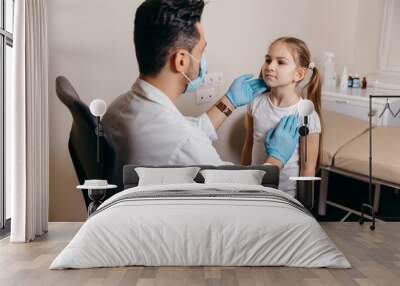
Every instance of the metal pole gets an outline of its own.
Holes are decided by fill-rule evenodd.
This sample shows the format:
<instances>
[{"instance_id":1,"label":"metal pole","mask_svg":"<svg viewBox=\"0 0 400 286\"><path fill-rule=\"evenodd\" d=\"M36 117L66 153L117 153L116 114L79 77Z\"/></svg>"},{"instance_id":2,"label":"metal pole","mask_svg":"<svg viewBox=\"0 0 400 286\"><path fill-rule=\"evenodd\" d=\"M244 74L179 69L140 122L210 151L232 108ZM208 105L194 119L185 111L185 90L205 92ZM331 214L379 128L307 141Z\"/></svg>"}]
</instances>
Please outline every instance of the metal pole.
<instances>
[{"instance_id":1,"label":"metal pole","mask_svg":"<svg viewBox=\"0 0 400 286\"><path fill-rule=\"evenodd\" d=\"M99 116L95 117L97 118L97 133L96 131L97 137L97 163L101 162L100 161L100 156L99 151L100 145L99 141L100 135L100 118Z\"/></svg>"},{"instance_id":2,"label":"metal pole","mask_svg":"<svg viewBox=\"0 0 400 286\"><path fill-rule=\"evenodd\" d=\"M375 212L373 208L372 207L372 115L373 117L372 110L372 98L370 95L369 102L369 110L370 114L369 119L369 165L369 203L371 208L372 214L372 225L371 229L373 230L375 227Z\"/></svg>"}]
</instances>

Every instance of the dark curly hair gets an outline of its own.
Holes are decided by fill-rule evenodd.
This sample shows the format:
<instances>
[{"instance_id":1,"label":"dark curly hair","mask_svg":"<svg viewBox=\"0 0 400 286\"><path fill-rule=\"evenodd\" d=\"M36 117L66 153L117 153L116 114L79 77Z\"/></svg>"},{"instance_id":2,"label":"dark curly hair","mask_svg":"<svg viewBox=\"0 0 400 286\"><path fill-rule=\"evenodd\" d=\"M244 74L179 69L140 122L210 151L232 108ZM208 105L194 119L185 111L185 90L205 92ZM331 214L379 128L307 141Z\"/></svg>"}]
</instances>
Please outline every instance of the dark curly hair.
<instances>
[{"instance_id":1,"label":"dark curly hair","mask_svg":"<svg viewBox=\"0 0 400 286\"><path fill-rule=\"evenodd\" d=\"M200 39L200 35L195 26L196 22L200 22L202 13L204 8L204 0L145 0L136 11L134 26L134 41L137 59L140 73L147 75L157 75L165 65L169 57L170 53L178 48L187 49L190 53Z\"/></svg>"}]
</instances>

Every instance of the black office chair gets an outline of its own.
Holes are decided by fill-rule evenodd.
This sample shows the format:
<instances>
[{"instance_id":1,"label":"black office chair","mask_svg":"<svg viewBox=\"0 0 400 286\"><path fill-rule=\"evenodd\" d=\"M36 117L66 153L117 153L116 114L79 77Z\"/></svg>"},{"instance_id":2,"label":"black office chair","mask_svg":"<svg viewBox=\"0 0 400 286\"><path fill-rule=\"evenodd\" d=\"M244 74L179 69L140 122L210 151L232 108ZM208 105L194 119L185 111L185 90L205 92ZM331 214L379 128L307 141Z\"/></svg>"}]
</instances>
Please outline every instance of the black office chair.
<instances>
[{"instance_id":1,"label":"black office chair","mask_svg":"<svg viewBox=\"0 0 400 286\"><path fill-rule=\"evenodd\" d=\"M60 76L56 78L56 92L59 99L67 106L71 113L73 118L73 122L70 134L68 145L71 158L80 184L84 184L84 181L88 179L107 179L109 183L113 184L112 177L115 154L111 144L107 141L106 134L100 138L100 164L97 163L97 150L96 124L96 120L85 103L81 101L77 93L67 78ZM87 208L91 201L86 191L82 191L86 206ZM105 199L118 192L119 188L107 191Z\"/></svg>"}]
</instances>

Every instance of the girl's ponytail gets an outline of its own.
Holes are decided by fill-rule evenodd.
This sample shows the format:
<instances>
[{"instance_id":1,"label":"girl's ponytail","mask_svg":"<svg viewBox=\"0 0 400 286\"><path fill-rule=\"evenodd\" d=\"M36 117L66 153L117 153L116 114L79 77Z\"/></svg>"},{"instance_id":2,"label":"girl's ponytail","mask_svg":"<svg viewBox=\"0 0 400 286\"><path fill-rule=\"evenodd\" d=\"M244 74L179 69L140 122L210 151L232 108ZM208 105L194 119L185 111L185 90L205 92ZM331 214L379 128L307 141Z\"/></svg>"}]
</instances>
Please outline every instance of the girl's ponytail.
<instances>
[{"instance_id":1,"label":"girl's ponytail","mask_svg":"<svg viewBox=\"0 0 400 286\"><path fill-rule=\"evenodd\" d=\"M313 102L315 110L318 115L320 119L321 127L321 136L323 133L323 121L321 107L321 100L322 92L321 81L321 77L319 69L315 67L312 67L312 75L309 82L306 87L307 87L307 99L311 100ZM319 165L322 159L322 142L323 138L324 137L320 136L319 149L318 163L317 170L319 167Z\"/></svg>"},{"instance_id":2,"label":"girl's ponytail","mask_svg":"<svg viewBox=\"0 0 400 286\"><path fill-rule=\"evenodd\" d=\"M308 84L307 85L307 98L313 102L315 110L320 118L321 118L321 93L322 93L320 73L318 69L319 68L313 67L312 70L312 75Z\"/></svg>"}]
</instances>

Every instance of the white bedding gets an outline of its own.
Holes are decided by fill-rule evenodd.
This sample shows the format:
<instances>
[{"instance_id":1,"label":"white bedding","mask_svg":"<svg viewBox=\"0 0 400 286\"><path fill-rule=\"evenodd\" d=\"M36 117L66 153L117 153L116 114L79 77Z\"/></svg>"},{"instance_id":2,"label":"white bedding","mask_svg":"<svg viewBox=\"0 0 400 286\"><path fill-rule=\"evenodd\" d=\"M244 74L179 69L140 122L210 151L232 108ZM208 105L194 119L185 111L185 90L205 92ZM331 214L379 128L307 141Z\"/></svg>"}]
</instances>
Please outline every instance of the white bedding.
<instances>
[{"instance_id":1,"label":"white bedding","mask_svg":"<svg viewBox=\"0 0 400 286\"><path fill-rule=\"evenodd\" d=\"M192 266L196 265L233 266L280 266L350 268L349 262L322 229L316 220L301 207L300 203L290 196L278 190L261 186L230 184L193 184L135 187L117 194L106 201L99 207L98 212L87 220L72 240L51 264L50 269L108 267L134 265L157 266ZM203 193L212 192L234 192L242 194L239 198L235 195L223 197L195 196L179 196L171 197L123 199L124 197L146 195L145 191L154 193L177 190ZM262 191L261 197L251 197L252 191Z\"/></svg>"}]
</instances>

